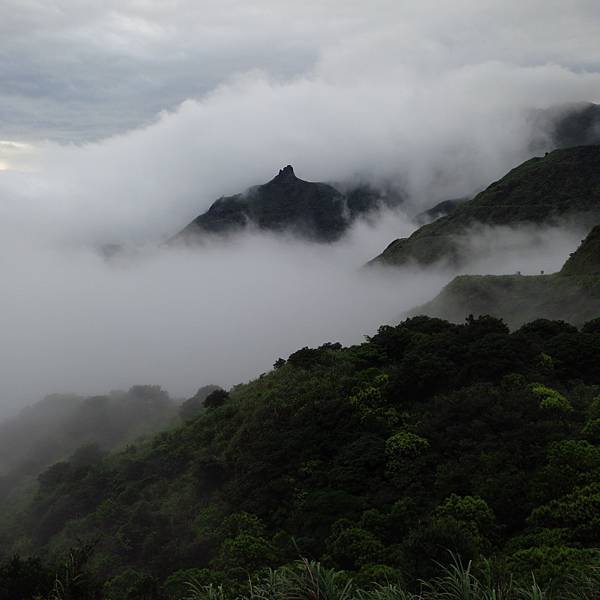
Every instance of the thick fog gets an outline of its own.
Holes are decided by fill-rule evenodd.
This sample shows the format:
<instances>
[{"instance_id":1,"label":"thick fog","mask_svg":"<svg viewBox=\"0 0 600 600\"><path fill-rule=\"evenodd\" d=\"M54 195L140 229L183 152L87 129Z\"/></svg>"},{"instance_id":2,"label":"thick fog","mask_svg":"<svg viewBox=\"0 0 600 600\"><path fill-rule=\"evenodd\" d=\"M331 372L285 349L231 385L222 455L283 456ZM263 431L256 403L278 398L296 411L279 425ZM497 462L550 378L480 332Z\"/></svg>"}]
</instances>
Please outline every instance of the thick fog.
<instances>
[{"instance_id":1,"label":"thick fog","mask_svg":"<svg viewBox=\"0 0 600 600\"><path fill-rule=\"evenodd\" d=\"M358 270L365 259L376 254L387 241L411 230L411 225L398 214L388 213L373 226L361 221L342 242L334 245L307 244L294 238L251 233L198 248L138 247L107 260L91 246L14 239L7 246L5 237L0 262L3 275L0 358L4 370L1 384L5 409L36 399L47 392L75 391L88 394L126 388L137 383L158 383L177 396L190 396L198 386L213 382L226 387L260 375L278 359L305 345L318 345L329 340L356 344L383 322L396 322L403 312L432 298L453 275L450 270L386 269ZM461 270L478 273L532 273L557 270L577 244L580 233L563 230L499 230L476 231L472 240L474 256L488 255Z\"/></svg>"},{"instance_id":2,"label":"thick fog","mask_svg":"<svg viewBox=\"0 0 600 600\"><path fill-rule=\"evenodd\" d=\"M166 249L160 245L218 198L272 178L288 162L302 179L339 182L362 180L394 186L407 196L404 212L411 216L441 200L475 193L531 155L533 140L543 140L545 132L537 130L531 111L563 103L600 100L600 50L597 43L598 8L594 2L576 2L567 12L562 3L532 2L507 12L505 2L464 2L444 8L428 3L335 3L259 3L254 13L233 2L227 15L207 2L205 36L197 29L200 17L194 3L175 2L166 15L138 2L114 4L110 18L101 9L69 13L67 1L51 16L24 14L21 4L11 7L4 44L24 64L20 89L0 96L6 141L0 142L0 365L0 402L3 408L29 402L48 392L95 393L139 383L159 383L175 395L187 396L208 382L228 386L265 372L275 360L301 347L330 341L357 342L410 307L430 299L453 276L450 272L366 271L359 267L413 227L407 215L387 213L374 224L359 223L341 243L328 246L254 233L194 250ZM473 243L493 248L492 258L471 266L477 272L557 270L581 237L579 232L516 232L509 247L493 232L478 232ZM71 62L73 81L86 80L64 104L48 81L58 81L70 49L84 49L103 68L84 75L80 63ZM39 69L45 75L17 118L13 99L25 97ZM107 262L96 248L112 243L124 246L124 252ZM125 57L121 81L108 66L116 54ZM54 125L67 120L72 109L74 132ZM115 94L102 97L103 76ZM172 49L171 62L158 58L167 46ZM9 44L19 30L22 45ZM14 74L2 72L1 78L15 82ZM90 42L97 30L109 33ZM211 60L227 54L224 64Z\"/></svg>"},{"instance_id":3,"label":"thick fog","mask_svg":"<svg viewBox=\"0 0 600 600\"><path fill-rule=\"evenodd\" d=\"M400 311L428 298L443 283L439 275L407 279L357 271L361 263L379 250L382 242L407 226L399 218L390 217L375 229L363 223L354 229L348 239L334 246L310 245L291 238L252 234L194 249L144 248L106 260L92 249L83 246L15 243L1 261L6 294L2 297L0 361L5 369L2 384L4 398L27 397L49 391L101 392L111 388L126 388L137 382L159 383L177 395L190 395L200 385L212 382L227 386L255 376L270 368L274 361L300 347L329 341L360 342L363 334L372 333L378 324L395 318Z\"/></svg>"}]
</instances>

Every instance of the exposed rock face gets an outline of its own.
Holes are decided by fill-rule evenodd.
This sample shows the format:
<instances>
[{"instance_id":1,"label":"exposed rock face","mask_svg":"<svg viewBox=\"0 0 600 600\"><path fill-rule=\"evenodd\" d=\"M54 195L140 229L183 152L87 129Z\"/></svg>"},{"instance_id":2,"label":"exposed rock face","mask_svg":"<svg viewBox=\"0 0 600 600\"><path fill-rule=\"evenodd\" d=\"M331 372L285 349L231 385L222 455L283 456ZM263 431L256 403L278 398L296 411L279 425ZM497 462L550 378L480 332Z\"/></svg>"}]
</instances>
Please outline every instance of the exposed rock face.
<instances>
[{"instance_id":1,"label":"exposed rock face","mask_svg":"<svg viewBox=\"0 0 600 600\"><path fill-rule=\"evenodd\" d=\"M262 230L277 232L288 231L311 241L332 242L340 238L356 218L376 209L386 203L378 192L367 186L356 187L344 195L332 186L324 183L305 181L296 177L292 165L286 165L269 183L253 187L243 193L221 198L212 204L208 211L200 215L173 239L188 242L202 241L208 235L223 235L235 233L249 226Z\"/></svg>"}]
</instances>

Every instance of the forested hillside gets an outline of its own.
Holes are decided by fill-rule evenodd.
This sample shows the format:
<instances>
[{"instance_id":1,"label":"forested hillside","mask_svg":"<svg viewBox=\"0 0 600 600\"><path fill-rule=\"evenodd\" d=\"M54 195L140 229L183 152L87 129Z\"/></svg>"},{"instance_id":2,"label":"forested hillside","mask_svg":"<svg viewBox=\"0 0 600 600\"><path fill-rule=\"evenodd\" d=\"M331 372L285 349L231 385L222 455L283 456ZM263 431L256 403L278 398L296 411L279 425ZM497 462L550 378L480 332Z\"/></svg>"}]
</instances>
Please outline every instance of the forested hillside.
<instances>
[{"instance_id":1,"label":"forested hillside","mask_svg":"<svg viewBox=\"0 0 600 600\"><path fill-rule=\"evenodd\" d=\"M5 502L10 502L15 493L24 486L29 488L39 473L49 465L72 456L75 461L98 457L144 435L149 436L170 425L177 416L177 405L170 398L167 392L155 385L137 385L124 392L114 391L107 395L87 397L54 393L0 424L0 521L4 516Z\"/></svg>"},{"instance_id":2,"label":"forested hillside","mask_svg":"<svg viewBox=\"0 0 600 600\"><path fill-rule=\"evenodd\" d=\"M394 327L384 326L364 344L343 348L337 344L301 349L256 380L216 396L198 416L143 443L128 446L124 451L86 461L63 461L42 472L35 496L1 532L2 554L42 555L49 565L76 547L89 592L105 598L180 598L183 582L195 578L204 584L222 584L229 595L245 588L248 575L307 557L344 572L360 585L389 581L417 591L420 580L435 577L454 551L481 571L488 556L498 578L509 572L526 585L534 572L538 584L558 590L598 562L600 490L600 324L594 320L579 330L563 322L536 320L511 333L502 321L489 317L469 318L463 325L417 316ZM21 572L44 574L42 564L22 563Z\"/></svg>"}]
</instances>

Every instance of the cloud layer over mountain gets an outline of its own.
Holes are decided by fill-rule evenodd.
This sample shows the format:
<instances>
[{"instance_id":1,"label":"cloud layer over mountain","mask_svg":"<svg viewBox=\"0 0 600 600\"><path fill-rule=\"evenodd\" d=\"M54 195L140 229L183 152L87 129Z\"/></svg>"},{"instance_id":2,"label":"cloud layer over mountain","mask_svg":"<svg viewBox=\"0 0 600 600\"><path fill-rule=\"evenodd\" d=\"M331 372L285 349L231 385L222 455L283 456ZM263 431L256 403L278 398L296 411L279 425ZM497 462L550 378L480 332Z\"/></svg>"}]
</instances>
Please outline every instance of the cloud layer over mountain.
<instances>
[{"instance_id":1,"label":"cloud layer over mountain","mask_svg":"<svg viewBox=\"0 0 600 600\"><path fill-rule=\"evenodd\" d=\"M478 190L530 155L533 137L540 140L529 111L561 103L600 100L600 9L596 2L455 2L443 5L432 2L235 2L77 2L64 0L36 3L9 0L0 7L0 172L0 255L5 293L0 301L3 335L0 354L10 376L2 378L2 398L24 397L61 388L84 392L152 380L183 394L208 382L228 384L252 375L297 346L336 338L356 342L375 325L430 297L444 281L435 275L415 279L382 277L375 283L356 274L356 268L411 228L401 216L370 228L363 224L339 248L309 247L293 242L251 236L233 246L211 248L200 254L179 253L155 254L114 265L103 262L91 248L106 243L154 245L177 231L217 198L268 180L285 164L293 164L300 178L338 182L361 178L396 186L408 196L408 212Z\"/></svg>"}]
</instances>

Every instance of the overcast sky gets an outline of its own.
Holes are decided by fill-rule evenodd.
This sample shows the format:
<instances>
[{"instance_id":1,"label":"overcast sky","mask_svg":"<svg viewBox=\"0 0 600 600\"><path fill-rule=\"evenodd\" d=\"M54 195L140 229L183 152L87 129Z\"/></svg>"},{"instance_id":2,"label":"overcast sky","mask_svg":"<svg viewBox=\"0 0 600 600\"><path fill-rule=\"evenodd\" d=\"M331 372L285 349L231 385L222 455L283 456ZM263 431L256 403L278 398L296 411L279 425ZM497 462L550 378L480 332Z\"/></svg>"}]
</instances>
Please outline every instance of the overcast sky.
<instances>
[{"instance_id":1,"label":"overcast sky","mask_svg":"<svg viewBox=\"0 0 600 600\"><path fill-rule=\"evenodd\" d=\"M451 2L392 0L305 0L301 2L281 0L104 0L3 0L0 4L0 139L23 141L47 138L64 142L97 139L151 122L161 110L172 110L186 99L200 98L236 75L259 69L276 81L288 81L301 76L322 76L333 84L353 78L400 78L404 74L435 78L456 69L494 62L523 67L559 66L578 75L597 74L600 67L600 4L593 0L527 0L523 1L455 0Z\"/></svg>"},{"instance_id":2,"label":"overcast sky","mask_svg":"<svg viewBox=\"0 0 600 600\"><path fill-rule=\"evenodd\" d=\"M282 165L292 163L301 178L336 181L358 176L391 180L406 190L416 204L426 206L445 198L472 193L530 155L531 132L526 110L570 102L600 100L600 4L592 0L457 0L450 2L418 0L341 1L223 0L3 0L0 4L0 169L35 173L27 178L0 178L0 217L13 222L17 210L37 213L39 227L52 230L69 228L104 241L168 237L218 197L270 179Z\"/></svg>"}]
</instances>

